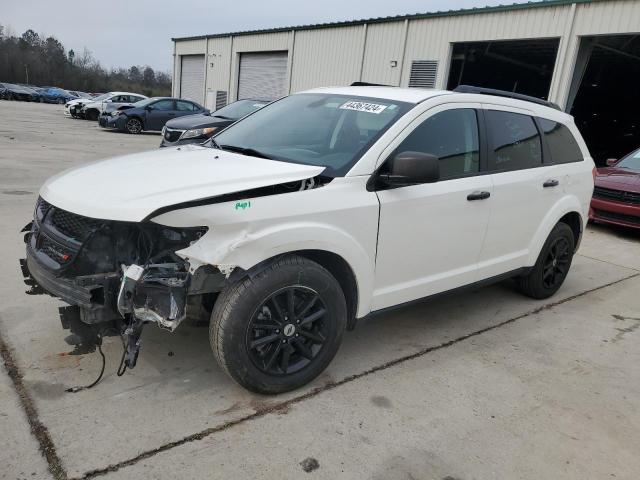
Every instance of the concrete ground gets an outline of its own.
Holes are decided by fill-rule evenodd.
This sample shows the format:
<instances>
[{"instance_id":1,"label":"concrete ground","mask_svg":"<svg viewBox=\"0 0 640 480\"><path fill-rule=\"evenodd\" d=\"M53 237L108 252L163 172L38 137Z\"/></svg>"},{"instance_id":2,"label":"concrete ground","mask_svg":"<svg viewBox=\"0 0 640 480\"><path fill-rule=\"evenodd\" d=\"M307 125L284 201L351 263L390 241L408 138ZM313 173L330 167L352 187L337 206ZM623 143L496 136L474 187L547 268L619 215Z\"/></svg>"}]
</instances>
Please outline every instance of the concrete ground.
<instances>
[{"instance_id":1,"label":"concrete ground","mask_svg":"<svg viewBox=\"0 0 640 480\"><path fill-rule=\"evenodd\" d=\"M108 363L104 380L93 389L72 393L65 392L66 387L90 383L99 372L99 354L71 356L57 317L58 300L42 296L26 297L17 261L25 251L19 230L29 221L40 184L49 176L69 166L119 154L157 148L160 138L153 134L134 136L102 131L93 123L64 118L60 106L0 101L0 266L7 276L0 284L0 348L6 368L0 372L0 479L45 478L169 479L238 478L442 479L639 478L640 472L640 294L640 233L600 226L589 227L565 285L552 299L539 302L518 295L510 282L441 298L367 319L349 334L328 370L309 386L284 396L266 397L248 393L223 375L210 353L206 328L183 324L174 334L146 328L138 367L119 378L114 374L122 351L119 342L109 338L103 347Z\"/></svg>"}]
</instances>

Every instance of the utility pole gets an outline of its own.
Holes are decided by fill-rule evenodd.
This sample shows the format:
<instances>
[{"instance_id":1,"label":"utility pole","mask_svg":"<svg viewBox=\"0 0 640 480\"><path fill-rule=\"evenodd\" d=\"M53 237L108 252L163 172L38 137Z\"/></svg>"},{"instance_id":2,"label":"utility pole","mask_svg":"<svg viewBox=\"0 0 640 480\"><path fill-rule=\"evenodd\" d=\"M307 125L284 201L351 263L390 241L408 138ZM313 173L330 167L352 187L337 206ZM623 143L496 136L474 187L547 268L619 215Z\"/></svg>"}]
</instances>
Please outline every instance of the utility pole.
<instances>
[{"instance_id":1,"label":"utility pole","mask_svg":"<svg viewBox=\"0 0 640 480\"><path fill-rule=\"evenodd\" d=\"M26 83L29 84L28 68L27 64L24 64L26 77Z\"/></svg>"}]
</instances>

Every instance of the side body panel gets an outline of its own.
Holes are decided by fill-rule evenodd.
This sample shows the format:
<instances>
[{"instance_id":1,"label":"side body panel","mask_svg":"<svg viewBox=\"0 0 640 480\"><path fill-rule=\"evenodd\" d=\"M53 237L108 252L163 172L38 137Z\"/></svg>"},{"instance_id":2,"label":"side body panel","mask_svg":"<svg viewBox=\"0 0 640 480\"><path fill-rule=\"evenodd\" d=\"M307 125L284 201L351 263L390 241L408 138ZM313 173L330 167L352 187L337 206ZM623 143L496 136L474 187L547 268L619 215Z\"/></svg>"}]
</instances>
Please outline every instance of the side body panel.
<instances>
[{"instance_id":1,"label":"side body panel","mask_svg":"<svg viewBox=\"0 0 640 480\"><path fill-rule=\"evenodd\" d=\"M355 276L358 290L358 318L370 312L373 287L379 205L376 193L366 191L367 177L334 178L329 184L314 189L196 207L169 212L152 219L157 223L173 226L207 225L210 229L198 242L178 253L190 262L192 270L203 264L211 264L227 272L238 266L246 270L261 262L281 254L303 250L323 250L339 255L349 264Z\"/></svg>"},{"instance_id":2,"label":"side body panel","mask_svg":"<svg viewBox=\"0 0 640 480\"><path fill-rule=\"evenodd\" d=\"M491 178L487 175L476 175L431 183L377 191L380 202L380 214L373 309L377 310L448 290L477 281L477 261L483 244L490 213L490 199L481 201L468 201L466 196L476 191L492 192ZM434 106L415 119L382 153L384 162L409 134L431 116L452 109L480 109L480 103L451 102L446 104Z\"/></svg>"}]
</instances>

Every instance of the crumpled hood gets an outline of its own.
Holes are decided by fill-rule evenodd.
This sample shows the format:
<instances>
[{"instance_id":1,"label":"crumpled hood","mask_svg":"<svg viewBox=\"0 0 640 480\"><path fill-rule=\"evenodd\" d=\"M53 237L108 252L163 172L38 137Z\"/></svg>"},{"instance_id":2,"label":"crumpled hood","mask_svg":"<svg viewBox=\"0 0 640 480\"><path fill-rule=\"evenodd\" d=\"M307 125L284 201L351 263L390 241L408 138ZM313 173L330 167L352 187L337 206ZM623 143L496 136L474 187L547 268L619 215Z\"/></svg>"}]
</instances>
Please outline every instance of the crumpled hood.
<instances>
[{"instance_id":1,"label":"crumpled hood","mask_svg":"<svg viewBox=\"0 0 640 480\"><path fill-rule=\"evenodd\" d=\"M73 168L51 177L41 188L40 194L46 201L59 208L88 217L124 221L141 221L157 209L175 204L212 197L244 190L311 178L321 173L325 167L310 166L264 159L193 145L185 145L118 157Z\"/></svg>"}]
</instances>

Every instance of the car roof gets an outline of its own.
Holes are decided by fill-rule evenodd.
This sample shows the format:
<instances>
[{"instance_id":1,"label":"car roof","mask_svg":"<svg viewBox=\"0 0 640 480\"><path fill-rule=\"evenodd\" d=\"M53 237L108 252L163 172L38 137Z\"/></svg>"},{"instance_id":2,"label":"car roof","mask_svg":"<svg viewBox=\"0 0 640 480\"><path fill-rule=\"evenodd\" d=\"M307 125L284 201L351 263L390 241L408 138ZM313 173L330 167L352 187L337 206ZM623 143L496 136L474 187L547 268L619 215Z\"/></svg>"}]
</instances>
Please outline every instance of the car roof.
<instances>
[{"instance_id":1,"label":"car roof","mask_svg":"<svg viewBox=\"0 0 640 480\"><path fill-rule=\"evenodd\" d=\"M296 93L313 93L334 94L358 97L369 97L417 104L434 97L445 95L455 97L457 101L472 102L528 110L533 115L540 116L565 123L573 121L572 116L560 110L529 101L501 96L478 93L457 92L453 91L421 88L409 88L386 86L350 86L348 87L327 87L308 90Z\"/></svg>"},{"instance_id":2,"label":"car roof","mask_svg":"<svg viewBox=\"0 0 640 480\"><path fill-rule=\"evenodd\" d=\"M141 96L147 98L147 97L142 94L138 93L131 92L117 91L111 91L113 92L108 92L109 95L132 95Z\"/></svg>"},{"instance_id":3,"label":"car roof","mask_svg":"<svg viewBox=\"0 0 640 480\"><path fill-rule=\"evenodd\" d=\"M412 88L404 88L388 86L350 86L346 87L329 87L317 88L297 93L315 93L334 94L350 96L356 96L371 97L405 102L417 104L429 98L440 95L453 93L443 90Z\"/></svg>"}]
</instances>

